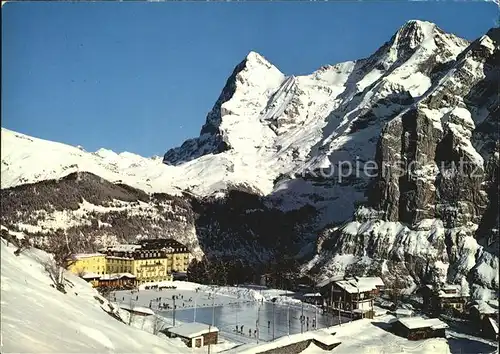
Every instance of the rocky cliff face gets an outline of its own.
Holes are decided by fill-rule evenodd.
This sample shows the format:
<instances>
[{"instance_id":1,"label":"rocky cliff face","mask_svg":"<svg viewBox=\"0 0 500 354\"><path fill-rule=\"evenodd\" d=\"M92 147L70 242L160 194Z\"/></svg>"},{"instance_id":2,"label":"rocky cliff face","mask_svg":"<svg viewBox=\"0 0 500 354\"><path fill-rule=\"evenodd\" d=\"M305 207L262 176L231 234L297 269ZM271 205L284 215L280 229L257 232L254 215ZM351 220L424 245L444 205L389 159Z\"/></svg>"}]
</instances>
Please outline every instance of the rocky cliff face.
<instances>
[{"instance_id":1,"label":"rocky cliff face","mask_svg":"<svg viewBox=\"0 0 500 354\"><path fill-rule=\"evenodd\" d=\"M52 232L80 234L85 249L108 240L130 241L138 237L171 236L189 245L198 255L242 257L252 263L264 264L274 257L297 256L304 264L303 271L326 277L339 273L378 273L389 279L402 276L411 287L426 282L453 281L471 289L475 297L487 297L498 288L498 201L499 30L493 29L472 43L445 32L430 22L409 21L373 54L365 59L325 66L307 76L286 76L261 55L252 52L234 69L198 136L167 152L162 162L128 153L116 154L105 149L91 154L80 149L37 139L2 129L2 225L37 234Z\"/></svg>"}]
</instances>

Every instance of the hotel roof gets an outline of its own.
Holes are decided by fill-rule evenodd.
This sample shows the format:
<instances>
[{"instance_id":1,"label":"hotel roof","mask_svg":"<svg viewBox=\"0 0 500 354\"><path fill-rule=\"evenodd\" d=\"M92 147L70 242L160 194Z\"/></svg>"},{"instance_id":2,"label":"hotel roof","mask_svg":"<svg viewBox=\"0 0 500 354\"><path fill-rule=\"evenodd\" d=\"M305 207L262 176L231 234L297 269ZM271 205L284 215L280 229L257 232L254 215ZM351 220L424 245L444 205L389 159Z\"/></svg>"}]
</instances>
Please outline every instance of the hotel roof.
<instances>
[{"instance_id":1,"label":"hotel roof","mask_svg":"<svg viewBox=\"0 0 500 354\"><path fill-rule=\"evenodd\" d=\"M220 330L216 327L201 323L193 322L184 324L174 327L168 329L167 331L169 332L185 338L190 338L197 337L201 335L213 332L217 332Z\"/></svg>"}]
</instances>

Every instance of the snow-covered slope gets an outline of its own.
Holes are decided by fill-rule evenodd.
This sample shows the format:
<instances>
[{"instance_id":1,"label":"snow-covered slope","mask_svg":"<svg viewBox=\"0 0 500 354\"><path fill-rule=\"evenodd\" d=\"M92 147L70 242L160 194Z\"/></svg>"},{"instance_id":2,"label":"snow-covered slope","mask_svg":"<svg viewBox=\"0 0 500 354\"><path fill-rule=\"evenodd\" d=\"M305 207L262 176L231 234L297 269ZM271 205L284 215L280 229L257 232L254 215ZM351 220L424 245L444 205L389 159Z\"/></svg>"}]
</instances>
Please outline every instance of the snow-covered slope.
<instances>
[{"instance_id":1,"label":"snow-covered slope","mask_svg":"<svg viewBox=\"0 0 500 354\"><path fill-rule=\"evenodd\" d=\"M2 353L91 353L130 352L153 353L187 353L192 352L180 343L163 336L156 336L127 325L110 316L103 308L110 312L109 303L96 292L88 283L69 273L65 275L67 293L63 294L51 286L52 282L44 268L45 264L51 260L51 256L37 249L27 250L17 257L12 253L17 249L6 245L2 238L1 243L1 308L2 318L1 335L2 339L1 348Z\"/></svg>"}]
</instances>

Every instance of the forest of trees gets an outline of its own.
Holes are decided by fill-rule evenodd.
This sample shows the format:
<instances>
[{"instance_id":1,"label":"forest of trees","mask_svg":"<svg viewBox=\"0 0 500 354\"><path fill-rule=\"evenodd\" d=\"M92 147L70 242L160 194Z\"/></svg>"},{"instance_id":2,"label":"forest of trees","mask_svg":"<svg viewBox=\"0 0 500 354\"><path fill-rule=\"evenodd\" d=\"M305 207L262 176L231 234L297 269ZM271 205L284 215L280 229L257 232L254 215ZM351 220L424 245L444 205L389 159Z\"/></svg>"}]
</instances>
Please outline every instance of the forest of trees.
<instances>
[{"instance_id":1,"label":"forest of trees","mask_svg":"<svg viewBox=\"0 0 500 354\"><path fill-rule=\"evenodd\" d=\"M189 281L205 284L226 285L233 285L247 283L259 284L262 275L267 275L268 281L267 285L271 287L285 289L291 289L297 285L298 277L298 262L295 260L287 260L275 261L268 265L263 265L259 266L246 264L240 259L234 259L214 257L210 258L204 257L201 261L193 260L188 267L187 273Z\"/></svg>"}]
</instances>

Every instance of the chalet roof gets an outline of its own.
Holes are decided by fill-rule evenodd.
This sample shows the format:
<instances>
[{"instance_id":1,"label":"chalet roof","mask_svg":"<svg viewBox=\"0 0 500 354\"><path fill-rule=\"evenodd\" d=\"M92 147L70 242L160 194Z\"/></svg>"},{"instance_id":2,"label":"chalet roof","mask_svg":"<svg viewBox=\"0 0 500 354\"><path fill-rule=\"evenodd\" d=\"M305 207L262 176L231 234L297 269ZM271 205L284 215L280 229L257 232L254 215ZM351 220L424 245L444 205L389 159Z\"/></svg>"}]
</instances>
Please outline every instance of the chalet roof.
<instances>
[{"instance_id":1,"label":"chalet roof","mask_svg":"<svg viewBox=\"0 0 500 354\"><path fill-rule=\"evenodd\" d=\"M133 253L138 250L142 251L157 250L165 248L170 249L173 251L181 249L186 249L187 252L187 247L179 242L173 239L144 239L135 244L119 244L102 248L100 251L103 252L111 251L112 252L120 252Z\"/></svg>"},{"instance_id":2,"label":"chalet roof","mask_svg":"<svg viewBox=\"0 0 500 354\"><path fill-rule=\"evenodd\" d=\"M499 305L499 303L497 299L492 299L485 301L489 304L488 305L496 309L498 309Z\"/></svg>"},{"instance_id":3,"label":"chalet roof","mask_svg":"<svg viewBox=\"0 0 500 354\"><path fill-rule=\"evenodd\" d=\"M478 313L485 314L493 314L498 312L498 310L491 306L486 301L478 300L476 305L471 306L480 312Z\"/></svg>"},{"instance_id":4,"label":"chalet roof","mask_svg":"<svg viewBox=\"0 0 500 354\"><path fill-rule=\"evenodd\" d=\"M460 285L456 284L444 284L441 288L441 290L453 290L460 291Z\"/></svg>"},{"instance_id":5,"label":"chalet roof","mask_svg":"<svg viewBox=\"0 0 500 354\"><path fill-rule=\"evenodd\" d=\"M370 285L362 284L360 284L353 279L349 280L341 280L334 283L347 292L351 294L354 293L363 292L367 292L375 289L375 287Z\"/></svg>"},{"instance_id":6,"label":"chalet roof","mask_svg":"<svg viewBox=\"0 0 500 354\"><path fill-rule=\"evenodd\" d=\"M398 319L398 320L402 325L409 329L426 328L430 328L434 330L437 329L443 329L448 328L448 325L439 319L435 318L425 319L421 317L406 317Z\"/></svg>"},{"instance_id":7,"label":"chalet roof","mask_svg":"<svg viewBox=\"0 0 500 354\"><path fill-rule=\"evenodd\" d=\"M112 274L107 274L101 275L101 280L116 280L124 278L136 279L136 276L130 273L114 273Z\"/></svg>"},{"instance_id":8,"label":"chalet roof","mask_svg":"<svg viewBox=\"0 0 500 354\"><path fill-rule=\"evenodd\" d=\"M371 309L363 309L357 308L359 309L353 309L352 312L355 313L360 313L362 314L367 313L371 311Z\"/></svg>"},{"instance_id":9,"label":"chalet roof","mask_svg":"<svg viewBox=\"0 0 500 354\"><path fill-rule=\"evenodd\" d=\"M355 278L359 284L363 284L363 285L375 287L379 286L381 287L385 286L384 282L383 281L380 277L355 277Z\"/></svg>"},{"instance_id":10,"label":"chalet roof","mask_svg":"<svg viewBox=\"0 0 500 354\"><path fill-rule=\"evenodd\" d=\"M101 277L101 275L91 272L85 272L81 277L84 279L97 279Z\"/></svg>"},{"instance_id":11,"label":"chalet roof","mask_svg":"<svg viewBox=\"0 0 500 354\"><path fill-rule=\"evenodd\" d=\"M187 323L174 327L167 329L167 331L173 334L186 338L192 338L200 336L208 333L219 332L219 329L216 327L201 323L193 322L191 323Z\"/></svg>"},{"instance_id":12,"label":"chalet roof","mask_svg":"<svg viewBox=\"0 0 500 354\"><path fill-rule=\"evenodd\" d=\"M407 316L411 316L413 313L413 311L409 309L399 308L394 311L394 312L396 315Z\"/></svg>"},{"instance_id":13,"label":"chalet roof","mask_svg":"<svg viewBox=\"0 0 500 354\"><path fill-rule=\"evenodd\" d=\"M335 281L338 281L344 279L344 275L337 275L333 276L324 280L323 281L318 283L317 286L319 288L321 288Z\"/></svg>"},{"instance_id":14,"label":"chalet roof","mask_svg":"<svg viewBox=\"0 0 500 354\"><path fill-rule=\"evenodd\" d=\"M132 244L118 244L116 245L107 247L102 250L116 252L133 252L141 248L141 246L140 245Z\"/></svg>"}]
</instances>

